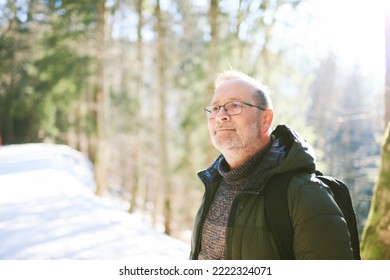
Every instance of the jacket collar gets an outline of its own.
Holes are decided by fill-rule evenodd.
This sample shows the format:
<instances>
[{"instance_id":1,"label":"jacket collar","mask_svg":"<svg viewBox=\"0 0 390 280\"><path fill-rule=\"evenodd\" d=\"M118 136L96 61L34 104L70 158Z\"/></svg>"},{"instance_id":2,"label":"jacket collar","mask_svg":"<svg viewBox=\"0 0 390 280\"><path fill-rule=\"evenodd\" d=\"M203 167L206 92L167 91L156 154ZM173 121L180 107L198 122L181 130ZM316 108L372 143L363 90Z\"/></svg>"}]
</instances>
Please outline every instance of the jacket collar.
<instances>
[{"instance_id":1,"label":"jacket collar","mask_svg":"<svg viewBox=\"0 0 390 280\"><path fill-rule=\"evenodd\" d=\"M272 176L275 174L285 172L297 168L302 168L311 169L315 168L315 158L313 148L293 129L286 125L278 125L272 133L272 136L275 140L261 162L256 171L258 180L255 185L260 186ZM206 184L220 181L222 177L218 170L218 166L224 158L221 154L213 163L210 167L198 173L199 178Z\"/></svg>"}]
</instances>

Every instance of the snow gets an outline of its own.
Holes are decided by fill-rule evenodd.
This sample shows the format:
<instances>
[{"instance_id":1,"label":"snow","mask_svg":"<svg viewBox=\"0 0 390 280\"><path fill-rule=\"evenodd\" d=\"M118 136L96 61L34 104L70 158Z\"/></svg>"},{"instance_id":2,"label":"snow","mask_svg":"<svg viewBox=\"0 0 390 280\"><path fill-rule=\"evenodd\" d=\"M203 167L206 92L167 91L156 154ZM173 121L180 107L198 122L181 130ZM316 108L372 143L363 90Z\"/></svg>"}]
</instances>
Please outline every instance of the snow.
<instances>
[{"instance_id":1,"label":"snow","mask_svg":"<svg viewBox=\"0 0 390 280\"><path fill-rule=\"evenodd\" d=\"M155 230L143 221L141 216L128 213L109 200L94 195L95 188L91 163L84 155L64 145L46 144L21 144L0 147L0 260L43 260L60 259L83 260L125 260L130 259L145 260L149 259L178 260L187 260L189 255L189 245L185 242L168 236Z\"/></svg>"}]
</instances>

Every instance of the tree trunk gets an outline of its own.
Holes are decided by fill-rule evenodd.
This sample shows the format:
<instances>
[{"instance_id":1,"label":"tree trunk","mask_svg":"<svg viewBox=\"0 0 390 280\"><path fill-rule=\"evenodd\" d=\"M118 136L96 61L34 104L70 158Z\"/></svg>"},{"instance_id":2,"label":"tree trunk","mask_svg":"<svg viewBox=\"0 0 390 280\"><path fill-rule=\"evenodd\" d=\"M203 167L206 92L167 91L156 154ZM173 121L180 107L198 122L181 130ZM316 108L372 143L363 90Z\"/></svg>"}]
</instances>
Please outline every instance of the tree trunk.
<instances>
[{"instance_id":1,"label":"tree trunk","mask_svg":"<svg viewBox=\"0 0 390 280\"><path fill-rule=\"evenodd\" d=\"M210 34L210 41L208 57L209 68L207 72L209 72L209 79L206 91L208 94L206 97L207 99L204 104L208 104L211 100L214 90L214 79L217 73L221 71L219 68L220 53L219 44L219 27L218 23L219 5L219 0L210 0L209 14ZM215 160L216 155L214 146L210 142L207 149L207 162L211 162Z\"/></svg>"},{"instance_id":2,"label":"tree trunk","mask_svg":"<svg viewBox=\"0 0 390 280\"><path fill-rule=\"evenodd\" d=\"M384 97L385 99L385 126L390 120L390 5L388 4L389 5L385 5L385 44L386 66L385 87L385 93Z\"/></svg>"},{"instance_id":3,"label":"tree trunk","mask_svg":"<svg viewBox=\"0 0 390 280\"><path fill-rule=\"evenodd\" d=\"M163 210L165 233L170 235L171 229L170 227L171 223L171 207L170 203L171 197L171 193L169 177L169 165L167 151L167 137L166 133L168 130L166 122L166 96L167 89L165 68L167 67L166 63L165 42L165 29L163 25L163 20L159 0L157 0L156 3L155 14L157 22L156 21L157 43L157 70L158 90L157 88L158 96L158 125L159 165L159 177L164 196L163 201Z\"/></svg>"},{"instance_id":4,"label":"tree trunk","mask_svg":"<svg viewBox=\"0 0 390 280\"><path fill-rule=\"evenodd\" d=\"M384 138L382 149L381 164L379 173L379 177L374 189L374 195L372 201L367 223L362 236L362 250L361 254L363 259L390 259L390 5L385 5L385 43L386 63L385 92L384 96L385 100L384 108L385 112L385 123L387 127Z\"/></svg>"},{"instance_id":5,"label":"tree trunk","mask_svg":"<svg viewBox=\"0 0 390 280\"><path fill-rule=\"evenodd\" d=\"M380 165L379 177L374 189L374 194L373 198L367 223L363 232L361 246L362 248L361 253L362 259L374 259L378 260L383 259L390 259L390 122L388 122L387 130L386 130L382 148L381 167Z\"/></svg>"},{"instance_id":6,"label":"tree trunk","mask_svg":"<svg viewBox=\"0 0 390 280\"><path fill-rule=\"evenodd\" d=\"M143 116L142 99L143 77L143 39L142 35L143 21L143 0L136 0L136 8L138 17L137 32L137 55L135 71L136 78L135 80L136 102L136 140L137 144L136 157L136 169L134 173L134 177L132 186L131 191L131 196L129 212L134 212L137 207L137 200L140 187L141 188L145 185L143 173L144 167L144 157L143 126Z\"/></svg>"},{"instance_id":7,"label":"tree trunk","mask_svg":"<svg viewBox=\"0 0 390 280\"><path fill-rule=\"evenodd\" d=\"M106 144L105 109L106 103L104 82L105 78L104 76L105 56L104 52L105 38L105 0L99 0L98 5L98 14L97 37L97 48L98 70L98 76L96 94L96 119L97 141L96 151L95 172L96 182L97 186L96 193L102 196L106 188Z\"/></svg>"}]
</instances>

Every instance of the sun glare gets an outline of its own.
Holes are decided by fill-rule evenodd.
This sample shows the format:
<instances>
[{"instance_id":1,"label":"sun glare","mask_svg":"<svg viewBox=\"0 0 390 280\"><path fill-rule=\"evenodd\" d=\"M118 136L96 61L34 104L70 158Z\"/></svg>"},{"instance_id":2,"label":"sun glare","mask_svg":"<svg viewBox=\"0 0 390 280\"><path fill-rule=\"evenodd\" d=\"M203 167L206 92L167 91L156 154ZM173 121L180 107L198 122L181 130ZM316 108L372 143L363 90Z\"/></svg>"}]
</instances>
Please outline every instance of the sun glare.
<instances>
[{"instance_id":1,"label":"sun glare","mask_svg":"<svg viewBox=\"0 0 390 280\"><path fill-rule=\"evenodd\" d=\"M312 0L308 9L313 15L313 20L309 31L310 35L315 40L322 43L323 50L327 52L330 50L334 51L339 58L340 62L344 64L359 65L366 75L384 75L384 57L385 53L384 42L384 5L390 6L390 0L385 0L385 5L383 0L373 0L368 5L366 0Z\"/></svg>"}]
</instances>

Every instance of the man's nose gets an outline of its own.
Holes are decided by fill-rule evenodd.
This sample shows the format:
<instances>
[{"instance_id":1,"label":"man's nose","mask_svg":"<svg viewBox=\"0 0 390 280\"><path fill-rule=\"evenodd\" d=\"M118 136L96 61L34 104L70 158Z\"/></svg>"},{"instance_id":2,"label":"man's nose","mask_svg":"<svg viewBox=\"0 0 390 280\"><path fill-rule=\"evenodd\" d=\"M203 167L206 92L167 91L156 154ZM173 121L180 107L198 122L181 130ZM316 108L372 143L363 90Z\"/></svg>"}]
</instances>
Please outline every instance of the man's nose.
<instances>
[{"instance_id":1,"label":"man's nose","mask_svg":"<svg viewBox=\"0 0 390 280\"><path fill-rule=\"evenodd\" d=\"M216 116L216 119L219 121L226 121L230 119L230 117L227 113L226 109L222 106L221 106Z\"/></svg>"}]
</instances>

